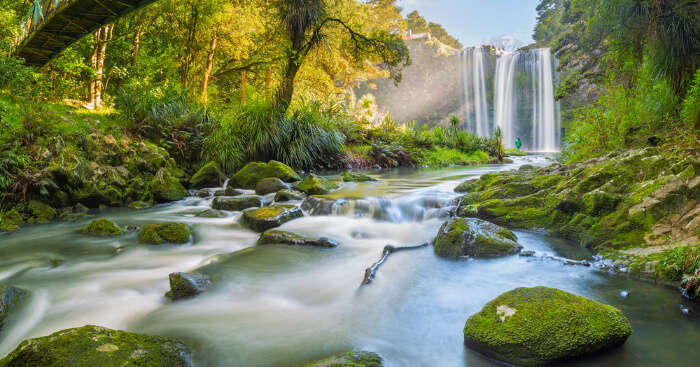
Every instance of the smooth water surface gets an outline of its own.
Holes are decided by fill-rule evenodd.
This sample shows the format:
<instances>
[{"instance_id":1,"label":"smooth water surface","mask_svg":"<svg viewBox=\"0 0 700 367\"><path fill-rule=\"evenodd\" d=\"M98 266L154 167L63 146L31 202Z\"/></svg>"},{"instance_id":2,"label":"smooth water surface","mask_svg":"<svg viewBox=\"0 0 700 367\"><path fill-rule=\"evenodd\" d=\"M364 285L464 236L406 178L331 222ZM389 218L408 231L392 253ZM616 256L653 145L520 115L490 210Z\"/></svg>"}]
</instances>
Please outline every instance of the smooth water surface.
<instances>
[{"instance_id":1,"label":"smooth water surface","mask_svg":"<svg viewBox=\"0 0 700 367\"><path fill-rule=\"evenodd\" d=\"M392 254L369 286L359 288L365 269L378 260L384 245L416 245L432 240L458 197L452 189L468 177L515 168L522 163L547 164L545 157L519 157L515 164L478 167L389 171L379 174L381 182L348 184L333 194L341 209L328 216L309 216L287 223L280 229L339 240L339 248L254 247L258 235L237 225L240 212L221 219L203 219L193 214L208 208L212 199L193 198L143 211L122 209L100 211L80 222L32 226L15 233L0 236L0 281L31 290L33 296L0 334L0 356L4 356L25 339L87 324L181 338L197 348L197 366L291 366L352 349L373 351L382 355L386 366L490 366L497 365L463 346L462 329L467 318L500 293L517 287L543 285L562 289L620 307L633 323L634 334L623 347L601 356L570 363L583 366L693 366L700 360L700 321L683 316L678 308L684 303L677 291L587 267L566 265L547 256L577 259L590 258L591 254L575 245L535 232L516 231L521 245L538 253L533 259L516 256L498 259L453 261L437 258L430 247ZM136 232L113 239L97 239L78 235L75 231L101 215L124 226L164 221L183 221L193 228L193 242L182 246L150 246L138 244ZM212 276L214 287L191 300L172 302L163 296L169 288L168 273L197 270ZM628 299L618 296L622 289L630 292Z\"/></svg>"}]
</instances>

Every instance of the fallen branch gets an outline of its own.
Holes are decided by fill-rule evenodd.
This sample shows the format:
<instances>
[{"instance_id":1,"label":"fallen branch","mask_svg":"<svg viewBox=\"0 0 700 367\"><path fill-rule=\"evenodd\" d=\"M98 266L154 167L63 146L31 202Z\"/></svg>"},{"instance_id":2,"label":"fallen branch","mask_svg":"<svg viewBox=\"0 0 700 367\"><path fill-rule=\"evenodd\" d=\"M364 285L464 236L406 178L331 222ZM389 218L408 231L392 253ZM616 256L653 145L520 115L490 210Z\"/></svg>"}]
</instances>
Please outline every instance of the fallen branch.
<instances>
[{"instance_id":1,"label":"fallen branch","mask_svg":"<svg viewBox=\"0 0 700 367\"><path fill-rule=\"evenodd\" d=\"M382 256L379 261L375 263L370 267L365 270L365 275L363 280L361 286L364 286L370 284L374 278L379 267L386 261L390 254L400 251L411 250L427 247L429 243L424 243L424 244L416 246L397 247L389 245L385 246L382 252Z\"/></svg>"}]
</instances>

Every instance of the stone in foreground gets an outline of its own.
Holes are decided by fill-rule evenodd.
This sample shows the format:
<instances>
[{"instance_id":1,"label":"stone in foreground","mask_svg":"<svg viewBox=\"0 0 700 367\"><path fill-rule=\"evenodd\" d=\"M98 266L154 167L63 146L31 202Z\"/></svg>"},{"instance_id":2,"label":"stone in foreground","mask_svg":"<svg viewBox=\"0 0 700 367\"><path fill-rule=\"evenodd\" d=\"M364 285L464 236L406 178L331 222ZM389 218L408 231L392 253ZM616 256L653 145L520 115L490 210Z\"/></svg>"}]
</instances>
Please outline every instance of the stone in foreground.
<instances>
[{"instance_id":1,"label":"stone in foreground","mask_svg":"<svg viewBox=\"0 0 700 367\"><path fill-rule=\"evenodd\" d=\"M213 161L206 164L193 175L190 181L191 188L216 187L221 185L225 180L225 176L216 162Z\"/></svg>"},{"instance_id":2,"label":"stone in foreground","mask_svg":"<svg viewBox=\"0 0 700 367\"><path fill-rule=\"evenodd\" d=\"M77 231L81 233L92 236L101 237L111 237L120 235L122 231L115 222L104 218L100 218L93 221L86 227L82 228Z\"/></svg>"},{"instance_id":3,"label":"stone in foreground","mask_svg":"<svg viewBox=\"0 0 700 367\"><path fill-rule=\"evenodd\" d=\"M190 231L185 224L172 222L168 223L151 224L144 227L139 234L139 238L140 242L148 244L155 244L170 243L181 244L189 242L190 236Z\"/></svg>"},{"instance_id":4,"label":"stone in foreground","mask_svg":"<svg viewBox=\"0 0 700 367\"><path fill-rule=\"evenodd\" d=\"M91 367L95 366L106 367L136 366L143 367L192 367L191 357L193 352L191 348L179 341L163 337L132 333L89 325L82 327L60 331L48 336L27 340L23 342L13 351L0 361L0 367L36 367L40 366L63 367Z\"/></svg>"},{"instance_id":5,"label":"stone in foreground","mask_svg":"<svg viewBox=\"0 0 700 367\"><path fill-rule=\"evenodd\" d=\"M302 367L382 367L382 359L378 354L369 352L358 351L356 352L350 352L334 356L324 360L307 364Z\"/></svg>"},{"instance_id":6,"label":"stone in foreground","mask_svg":"<svg viewBox=\"0 0 700 367\"><path fill-rule=\"evenodd\" d=\"M257 245L279 245L302 246L309 246L325 248L333 248L339 246L336 241L324 237L318 238L306 237L294 233L276 230L268 230L263 233L257 241Z\"/></svg>"},{"instance_id":7,"label":"stone in foreground","mask_svg":"<svg viewBox=\"0 0 700 367\"><path fill-rule=\"evenodd\" d=\"M488 303L480 312L468 318L464 330L465 344L470 347L488 356L511 364L523 366L537 366L544 365L602 351L622 345L631 334L631 324L621 311L611 306L559 290L545 287L519 288L505 293Z\"/></svg>"},{"instance_id":8,"label":"stone in foreground","mask_svg":"<svg viewBox=\"0 0 700 367\"><path fill-rule=\"evenodd\" d=\"M316 175L312 173L308 175L300 182L294 183L294 188L309 195L321 195L330 193L333 190L338 189L338 185L331 182L322 177Z\"/></svg>"},{"instance_id":9,"label":"stone in foreground","mask_svg":"<svg viewBox=\"0 0 700 367\"><path fill-rule=\"evenodd\" d=\"M280 162L272 160L267 163L257 162L250 162L230 178L229 184L235 187L250 189L255 189L257 183L266 178L278 178L285 182L293 182L301 179L299 175L290 167Z\"/></svg>"},{"instance_id":10,"label":"stone in foreground","mask_svg":"<svg viewBox=\"0 0 700 367\"><path fill-rule=\"evenodd\" d=\"M284 182L278 178L266 178L256 183L255 191L257 195L266 195L271 193L275 193L281 190L289 188L289 185Z\"/></svg>"},{"instance_id":11,"label":"stone in foreground","mask_svg":"<svg viewBox=\"0 0 700 367\"><path fill-rule=\"evenodd\" d=\"M439 231L434 243L434 251L439 257L453 258L466 257L466 256L478 258L489 257L497 257L511 255L517 253L523 248L516 242L517 238L514 233L509 230L483 220L471 218L453 218L443 224Z\"/></svg>"},{"instance_id":12,"label":"stone in foreground","mask_svg":"<svg viewBox=\"0 0 700 367\"><path fill-rule=\"evenodd\" d=\"M11 313L22 301L30 292L23 290L23 289L5 285L0 285L0 332L4 325L7 315Z\"/></svg>"},{"instance_id":13,"label":"stone in foreground","mask_svg":"<svg viewBox=\"0 0 700 367\"><path fill-rule=\"evenodd\" d=\"M272 205L272 206L255 209L248 209L243 212L242 223L257 232L263 232L267 230L281 226L283 224L292 220L303 216L303 212L297 206L289 205Z\"/></svg>"},{"instance_id":14,"label":"stone in foreground","mask_svg":"<svg viewBox=\"0 0 700 367\"><path fill-rule=\"evenodd\" d=\"M240 195L242 196L230 197L217 197L213 200L212 205L213 209L219 210L234 211L241 211L250 208L263 206L263 201L262 197L258 196L250 195Z\"/></svg>"},{"instance_id":15,"label":"stone in foreground","mask_svg":"<svg viewBox=\"0 0 700 367\"><path fill-rule=\"evenodd\" d=\"M166 296L174 300L190 298L207 290L211 285L211 281L209 277L205 275L197 273L185 273L180 272L169 274L170 287L170 291L166 293Z\"/></svg>"}]
</instances>

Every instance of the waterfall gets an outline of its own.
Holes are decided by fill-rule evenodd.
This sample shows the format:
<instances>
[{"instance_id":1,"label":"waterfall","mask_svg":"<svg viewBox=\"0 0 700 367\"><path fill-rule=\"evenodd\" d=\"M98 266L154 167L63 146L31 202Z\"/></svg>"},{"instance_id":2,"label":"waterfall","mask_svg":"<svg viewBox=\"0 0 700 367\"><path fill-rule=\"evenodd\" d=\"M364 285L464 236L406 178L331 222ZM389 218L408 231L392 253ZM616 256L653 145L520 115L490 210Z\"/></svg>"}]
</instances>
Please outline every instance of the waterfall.
<instances>
[{"instance_id":1,"label":"waterfall","mask_svg":"<svg viewBox=\"0 0 700 367\"><path fill-rule=\"evenodd\" d=\"M496 61L495 90L495 125L501 128L502 133L503 143L506 148L513 148L515 140L516 109L517 97L514 91L515 67L520 53L505 53Z\"/></svg>"},{"instance_id":2,"label":"waterfall","mask_svg":"<svg viewBox=\"0 0 700 367\"><path fill-rule=\"evenodd\" d=\"M479 136L486 137L491 136L494 126L500 127L505 148L514 148L515 138L521 138L524 149L531 151L551 152L560 150L560 122L559 103L554 100L555 62L549 48L512 51L512 52L483 47L475 47L464 50L461 57L463 76L466 118L472 131ZM490 51L500 55L495 62L495 66L491 64ZM490 106L493 110L493 125L489 120ZM486 82L493 78L493 90L489 89L490 84ZM493 97L491 106L489 97Z\"/></svg>"},{"instance_id":3,"label":"waterfall","mask_svg":"<svg viewBox=\"0 0 700 367\"><path fill-rule=\"evenodd\" d=\"M491 135L491 131L489 117L486 82L486 66L488 63L488 53L484 52L483 47L472 47L474 48L465 49L461 56L462 64L465 102L466 116L472 130L477 136L483 137L487 137Z\"/></svg>"}]
</instances>

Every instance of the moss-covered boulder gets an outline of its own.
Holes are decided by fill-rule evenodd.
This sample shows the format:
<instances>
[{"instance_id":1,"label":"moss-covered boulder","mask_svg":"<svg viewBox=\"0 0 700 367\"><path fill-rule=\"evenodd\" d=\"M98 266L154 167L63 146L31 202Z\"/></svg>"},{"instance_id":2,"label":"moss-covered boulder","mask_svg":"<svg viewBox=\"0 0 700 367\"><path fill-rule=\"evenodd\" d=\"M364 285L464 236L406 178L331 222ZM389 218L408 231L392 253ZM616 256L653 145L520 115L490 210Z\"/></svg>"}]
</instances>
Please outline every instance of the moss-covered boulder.
<instances>
[{"instance_id":1,"label":"moss-covered boulder","mask_svg":"<svg viewBox=\"0 0 700 367\"><path fill-rule=\"evenodd\" d=\"M284 202L298 200L302 200L307 196L303 193L295 190L288 189L284 189L277 192L275 196L274 201L279 202Z\"/></svg>"},{"instance_id":2,"label":"moss-covered boulder","mask_svg":"<svg viewBox=\"0 0 700 367\"><path fill-rule=\"evenodd\" d=\"M479 219L471 218L453 218L443 224L439 231L434 243L434 251L439 257L454 258L469 256L478 258L483 257L494 257L511 255L519 252L522 248L517 242L517 237L509 230L488 222Z\"/></svg>"},{"instance_id":3,"label":"moss-covered boulder","mask_svg":"<svg viewBox=\"0 0 700 367\"><path fill-rule=\"evenodd\" d=\"M376 179L368 175L357 172L351 172L349 171L344 173L342 177L344 182L370 182L377 181Z\"/></svg>"},{"instance_id":4,"label":"moss-covered boulder","mask_svg":"<svg viewBox=\"0 0 700 367\"><path fill-rule=\"evenodd\" d=\"M25 290L11 286L5 285L0 284L0 331L2 331L5 321L6 317L18 307L24 299L28 296L29 292Z\"/></svg>"},{"instance_id":5,"label":"moss-covered boulder","mask_svg":"<svg viewBox=\"0 0 700 367\"><path fill-rule=\"evenodd\" d=\"M174 300L189 298L193 297L207 290L211 285L211 281L208 276L198 273L185 273L180 272L169 274L170 286L170 291L166 292L166 296Z\"/></svg>"},{"instance_id":6,"label":"moss-covered boulder","mask_svg":"<svg viewBox=\"0 0 700 367\"><path fill-rule=\"evenodd\" d=\"M631 324L621 311L611 306L559 290L545 287L520 288L504 293L489 303L478 313L470 317L465 324L464 335L466 345L491 357L511 364L523 366L535 366L544 365L602 351L622 345L631 334Z\"/></svg>"},{"instance_id":7,"label":"moss-covered boulder","mask_svg":"<svg viewBox=\"0 0 700 367\"><path fill-rule=\"evenodd\" d=\"M100 237L111 237L120 235L122 232L121 228L114 222L110 220L104 218L100 218L93 221L87 226L78 230L78 232L83 234Z\"/></svg>"},{"instance_id":8,"label":"moss-covered boulder","mask_svg":"<svg viewBox=\"0 0 700 367\"><path fill-rule=\"evenodd\" d=\"M250 195L240 195L242 196L230 197L217 197L213 200L212 204L212 208L217 210L236 211L241 211L250 208L263 206L263 201L262 197L258 196Z\"/></svg>"},{"instance_id":9,"label":"moss-covered boulder","mask_svg":"<svg viewBox=\"0 0 700 367\"><path fill-rule=\"evenodd\" d=\"M153 204L149 202L139 201L132 201L134 202L130 202L127 206L132 209L137 210L142 210L150 208L154 207L153 206Z\"/></svg>"},{"instance_id":10,"label":"moss-covered boulder","mask_svg":"<svg viewBox=\"0 0 700 367\"><path fill-rule=\"evenodd\" d=\"M181 223L170 222L166 223L151 224L144 227L139 234L140 243L160 245L158 244L168 243L181 244L189 242L190 238L190 231L185 224Z\"/></svg>"},{"instance_id":11,"label":"moss-covered boulder","mask_svg":"<svg viewBox=\"0 0 700 367\"><path fill-rule=\"evenodd\" d=\"M253 162L249 163L231 177L229 183L234 187L249 189L255 189L256 184L261 180L267 178L278 178L285 182L292 182L300 180L300 176L290 167L280 162L272 160L267 163L257 162Z\"/></svg>"},{"instance_id":12,"label":"moss-covered boulder","mask_svg":"<svg viewBox=\"0 0 700 367\"><path fill-rule=\"evenodd\" d=\"M297 206L289 205L272 205L272 206L255 209L250 209L244 210L241 220L243 224L257 232L263 232L267 230L281 226L283 224L292 220L303 216L303 212Z\"/></svg>"},{"instance_id":13,"label":"moss-covered boulder","mask_svg":"<svg viewBox=\"0 0 700 367\"><path fill-rule=\"evenodd\" d=\"M47 223L56 218L57 216L57 211L50 206L44 203L35 200L31 200L27 205L27 209L31 217L29 222L40 223Z\"/></svg>"},{"instance_id":14,"label":"moss-covered boulder","mask_svg":"<svg viewBox=\"0 0 700 367\"><path fill-rule=\"evenodd\" d=\"M238 196L243 195L246 193L242 190L236 189L237 188L233 187L232 183L229 181L226 186L224 192L224 196Z\"/></svg>"},{"instance_id":15,"label":"moss-covered boulder","mask_svg":"<svg viewBox=\"0 0 700 367\"><path fill-rule=\"evenodd\" d=\"M217 162L212 161L206 164L195 173L190 180L190 186L193 188L214 187L218 187L222 185L226 178L224 174L221 170Z\"/></svg>"},{"instance_id":16,"label":"moss-covered boulder","mask_svg":"<svg viewBox=\"0 0 700 367\"><path fill-rule=\"evenodd\" d=\"M197 217L204 218L223 218L227 216L224 212L218 210L212 209L207 209L205 210L200 212L196 214Z\"/></svg>"},{"instance_id":17,"label":"moss-covered boulder","mask_svg":"<svg viewBox=\"0 0 700 367\"><path fill-rule=\"evenodd\" d=\"M303 192L309 195L320 195L327 194L333 190L338 189L338 185L331 182L322 177L316 175L312 173L306 176L302 181L298 182L293 185L296 190Z\"/></svg>"},{"instance_id":18,"label":"moss-covered boulder","mask_svg":"<svg viewBox=\"0 0 700 367\"><path fill-rule=\"evenodd\" d=\"M257 245L278 245L301 246L308 246L326 248L333 248L338 246L338 242L324 237L316 238L299 235L291 232L275 230L266 230L260 237L257 242Z\"/></svg>"},{"instance_id":19,"label":"moss-covered boulder","mask_svg":"<svg viewBox=\"0 0 700 367\"><path fill-rule=\"evenodd\" d=\"M0 367L36 367L40 366L63 367L91 367L95 366L106 367L136 366L145 367L188 367L192 366L191 358L193 353L192 349L180 341L163 337L132 333L89 325L83 327L59 331L51 335L24 341L13 351L0 361Z\"/></svg>"},{"instance_id":20,"label":"moss-covered boulder","mask_svg":"<svg viewBox=\"0 0 700 367\"><path fill-rule=\"evenodd\" d=\"M161 168L151 181L150 186L151 193L153 194L154 199L158 202L168 202L180 200L186 197L189 193L181 183L180 180L172 176L169 172L162 168Z\"/></svg>"},{"instance_id":21,"label":"moss-covered boulder","mask_svg":"<svg viewBox=\"0 0 700 367\"><path fill-rule=\"evenodd\" d=\"M382 359L378 354L369 352L359 351L355 351L337 355L323 360L303 365L302 367L382 367Z\"/></svg>"},{"instance_id":22,"label":"moss-covered boulder","mask_svg":"<svg viewBox=\"0 0 700 367\"><path fill-rule=\"evenodd\" d=\"M19 230L24 223L24 219L17 209L11 209L3 214L0 218L0 232L9 232Z\"/></svg>"},{"instance_id":23,"label":"moss-covered boulder","mask_svg":"<svg viewBox=\"0 0 700 367\"><path fill-rule=\"evenodd\" d=\"M281 190L289 188L289 185L284 182L278 178L273 177L267 178L261 180L256 184L255 191L257 195L266 195L271 193L275 193Z\"/></svg>"}]
</instances>

